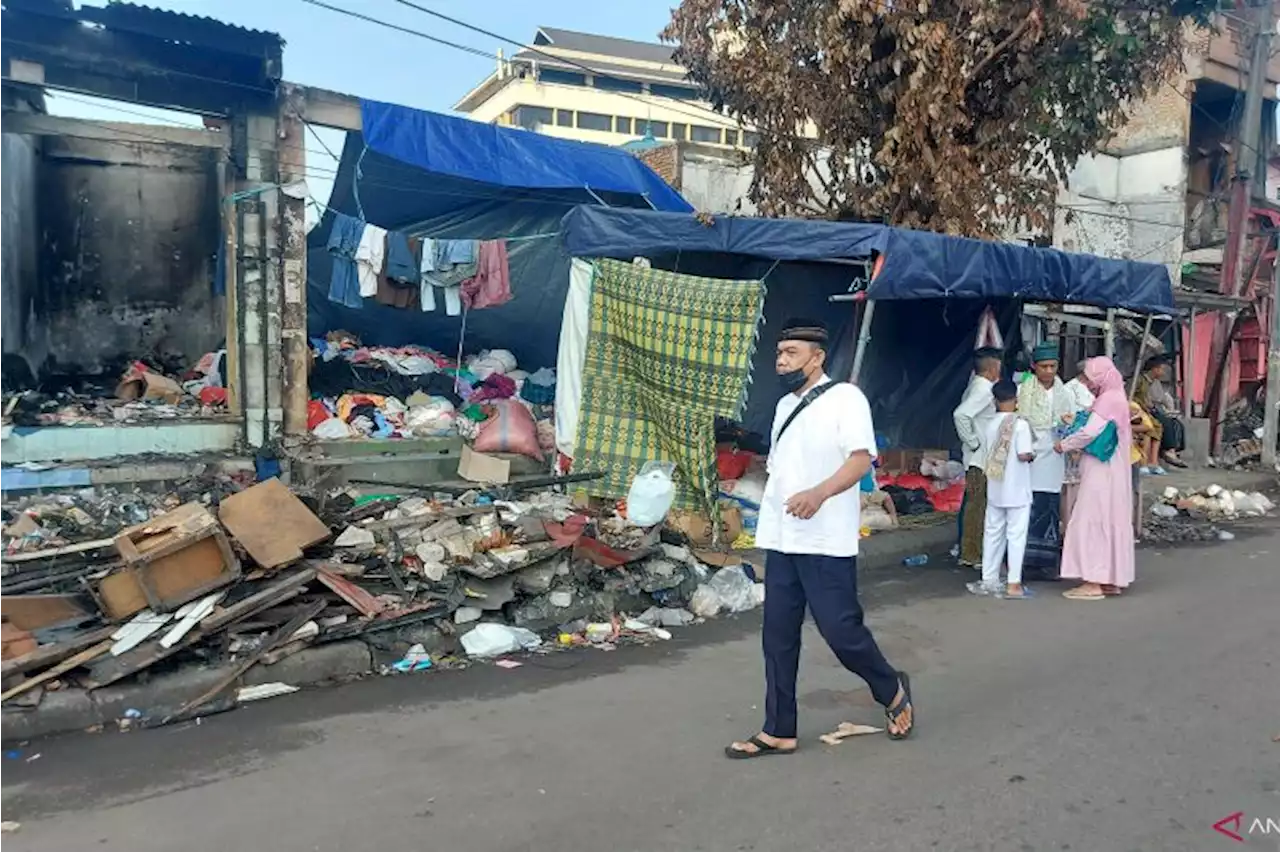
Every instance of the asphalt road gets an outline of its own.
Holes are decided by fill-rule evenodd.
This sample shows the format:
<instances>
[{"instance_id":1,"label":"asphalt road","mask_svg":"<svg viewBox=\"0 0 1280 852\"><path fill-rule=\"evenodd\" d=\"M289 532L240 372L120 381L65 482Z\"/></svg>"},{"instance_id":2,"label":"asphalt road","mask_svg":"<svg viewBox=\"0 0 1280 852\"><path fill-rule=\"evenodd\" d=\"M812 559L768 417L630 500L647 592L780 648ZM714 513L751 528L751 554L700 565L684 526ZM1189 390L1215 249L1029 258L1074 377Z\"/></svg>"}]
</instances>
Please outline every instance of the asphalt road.
<instances>
[{"instance_id":1,"label":"asphalt road","mask_svg":"<svg viewBox=\"0 0 1280 852\"><path fill-rule=\"evenodd\" d=\"M1127 597L1095 603L1069 603L1050 591L1029 602L982 601L962 594L963 575L938 567L879 576L867 595L871 621L892 661L912 673L920 711L918 736L903 744L874 735L826 748L815 737L846 719L876 724L881 720L863 685L842 671L814 633L808 637L801 678L802 754L734 763L720 756L723 745L758 729L762 678L755 616L693 627L657 647L559 654L510 671L490 667L371 681L280 698L183 728L78 736L32 744L3 767L3 818L22 825L4 838L6 852L166 852L448 849L482 852L861 850L1067 850L1113 852L1280 848L1280 836L1251 836L1244 845L1212 831L1212 823L1235 813L1280 819L1280 535L1273 526L1212 547L1142 552L1137 584Z\"/></svg>"}]
</instances>

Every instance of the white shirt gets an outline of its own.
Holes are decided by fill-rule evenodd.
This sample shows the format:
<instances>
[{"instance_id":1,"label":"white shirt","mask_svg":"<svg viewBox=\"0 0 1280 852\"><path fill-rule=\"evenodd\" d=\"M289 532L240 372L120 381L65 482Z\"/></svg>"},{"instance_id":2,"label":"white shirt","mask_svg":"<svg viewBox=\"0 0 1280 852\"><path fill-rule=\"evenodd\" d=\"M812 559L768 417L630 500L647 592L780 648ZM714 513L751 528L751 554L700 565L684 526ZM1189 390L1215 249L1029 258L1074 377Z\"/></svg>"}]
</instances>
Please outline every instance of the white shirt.
<instances>
[{"instance_id":1,"label":"white shirt","mask_svg":"<svg viewBox=\"0 0 1280 852\"><path fill-rule=\"evenodd\" d=\"M986 461L986 452L983 441L986 428L996 413L992 391L994 384L989 379L975 374L971 379L959 405L953 413L955 427L962 444L963 462L966 468L973 467L984 469Z\"/></svg>"},{"instance_id":2,"label":"white shirt","mask_svg":"<svg viewBox=\"0 0 1280 852\"><path fill-rule=\"evenodd\" d=\"M794 393L787 394L778 402L772 428L772 448L767 462L768 477L760 508L756 538L757 548L787 553L847 557L857 556L860 536L860 500L858 484L827 500L813 517L805 521L786 513L785 504L793 495L816 486L834 474L854 452L866 451L876 456L875 436L869 404L863 392L851 384L839 383L821 395L797 416L780 439L778 433L802 399ZM818 384L830 383L830 378L824 375Z\"/></svg>"},{"instance_id":3,"label":"white shirt","mask_svg":"<svg viewBox=\"0 0 1280 852\"><path fill-rule=\"evenodd\" d=\"M983 444L989 451L998 441L1001 428L1005 419L1011 417L1017 418L1013 431L1010 449L1005 464L1003 478L998 479L988 476L987 487L987 505L999 508L1016 508L1030 505L1032 501L1031 463L1021 461L1017 456L1033 453L1032 433L1029 424L1015 413L999 412L986 424L983 436Z\"/></svg>"},{"instance_id":4,"label":"white shirt","mask_svg":"<svg viewBox=\"0 0 1280 852\"><path fill-rule=\"evenodd\" d=\"M366 224L354 257L357 267L359 292L362 297L371 297L376 295L379 275L382 273L387 233L385 229L374 225Z\"/></svg>"}]
</instances>

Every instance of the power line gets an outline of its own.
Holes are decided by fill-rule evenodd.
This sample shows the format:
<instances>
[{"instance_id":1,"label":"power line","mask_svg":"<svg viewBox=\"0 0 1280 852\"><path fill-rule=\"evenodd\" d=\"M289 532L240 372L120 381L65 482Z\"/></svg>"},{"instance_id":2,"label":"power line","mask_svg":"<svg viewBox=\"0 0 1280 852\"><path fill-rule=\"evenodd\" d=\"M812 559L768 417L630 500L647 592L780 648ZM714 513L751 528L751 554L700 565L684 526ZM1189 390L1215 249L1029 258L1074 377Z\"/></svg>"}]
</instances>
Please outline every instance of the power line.
<instances>
[{"instance_id":1,"label":"power line","mask_svg":"<svg viewBox=\"0 0 1280 852\"><path fill-rule=\"evenodd\" d=\"M420 31L400 26L380 19L328 4L319 0L300 0L305 3L401 32L414 35L436 43L464 50L468 53L497 61L502 61L498 55L473 48L458 45ZM632 100L651 108L656 105L680 115L705 121L707 116L713 116L721 121L734 120L731 116L694 104L681 104L692 109L700 110L702 114L696 114L667 103L670 99L652 95L646 96L611 90L607 93ZM437 16L463 27L513 45L524 47L520 42L506 38L426 8L412 4L405 4L424 13ZM573 60L562 58L533 47L528 47L533 51L582 70L593 75L610 76ZM797 135L796 138L816 145L818 141Z\"/></svg>"}]
</instances>

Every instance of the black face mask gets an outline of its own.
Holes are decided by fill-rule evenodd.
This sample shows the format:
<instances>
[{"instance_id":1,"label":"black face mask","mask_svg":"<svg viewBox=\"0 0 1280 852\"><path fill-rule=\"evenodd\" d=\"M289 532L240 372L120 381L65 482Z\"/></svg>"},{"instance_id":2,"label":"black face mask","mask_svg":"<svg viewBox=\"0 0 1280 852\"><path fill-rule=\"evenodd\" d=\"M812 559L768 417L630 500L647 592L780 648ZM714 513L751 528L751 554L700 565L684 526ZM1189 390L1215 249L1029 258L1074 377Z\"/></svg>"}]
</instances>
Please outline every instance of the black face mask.
<instances>
[{"instance_id":1,"label":"black face mask","mask_svg":"<svg viewBox=\"0 0 1280 852\"><path fill-rule=\"evenodd\" d=\"M807 381L807 377L803 369L798 369L790 372L778 374L780 382L786 391L790 393L794 393L803 387Z\"/></svg>"}]
</instances>

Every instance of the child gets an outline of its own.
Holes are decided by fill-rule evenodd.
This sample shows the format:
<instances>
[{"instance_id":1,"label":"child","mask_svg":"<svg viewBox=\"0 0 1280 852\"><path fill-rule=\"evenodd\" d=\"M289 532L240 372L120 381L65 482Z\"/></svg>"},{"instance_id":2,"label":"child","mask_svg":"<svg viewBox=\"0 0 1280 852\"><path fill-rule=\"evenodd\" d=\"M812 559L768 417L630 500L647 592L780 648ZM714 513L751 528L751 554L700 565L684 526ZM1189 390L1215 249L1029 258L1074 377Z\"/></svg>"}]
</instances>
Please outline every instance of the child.
<instances>
[{"instance_id":1,"label":"child","mask_svg":"<svg viewBox=\"0 0 1280 852\"><path fill-rule=\"evenodd\" d=\"M1026 548L1032 498L1031 463L1035 459L1030 425L1016 413L1017 387L1012 381L1002 380L992 388L998 414L986 427L982 442L989 450L986 468L988 483L983 545L982 582L967 584L973 594L1001 596L1011 600L1029 597L1022 584L1023 559ZM1008 572L1007 587L1002 589L1000 582L1000 569L1007 550L1008 556Z\"/></svg>"}]
</instances>

